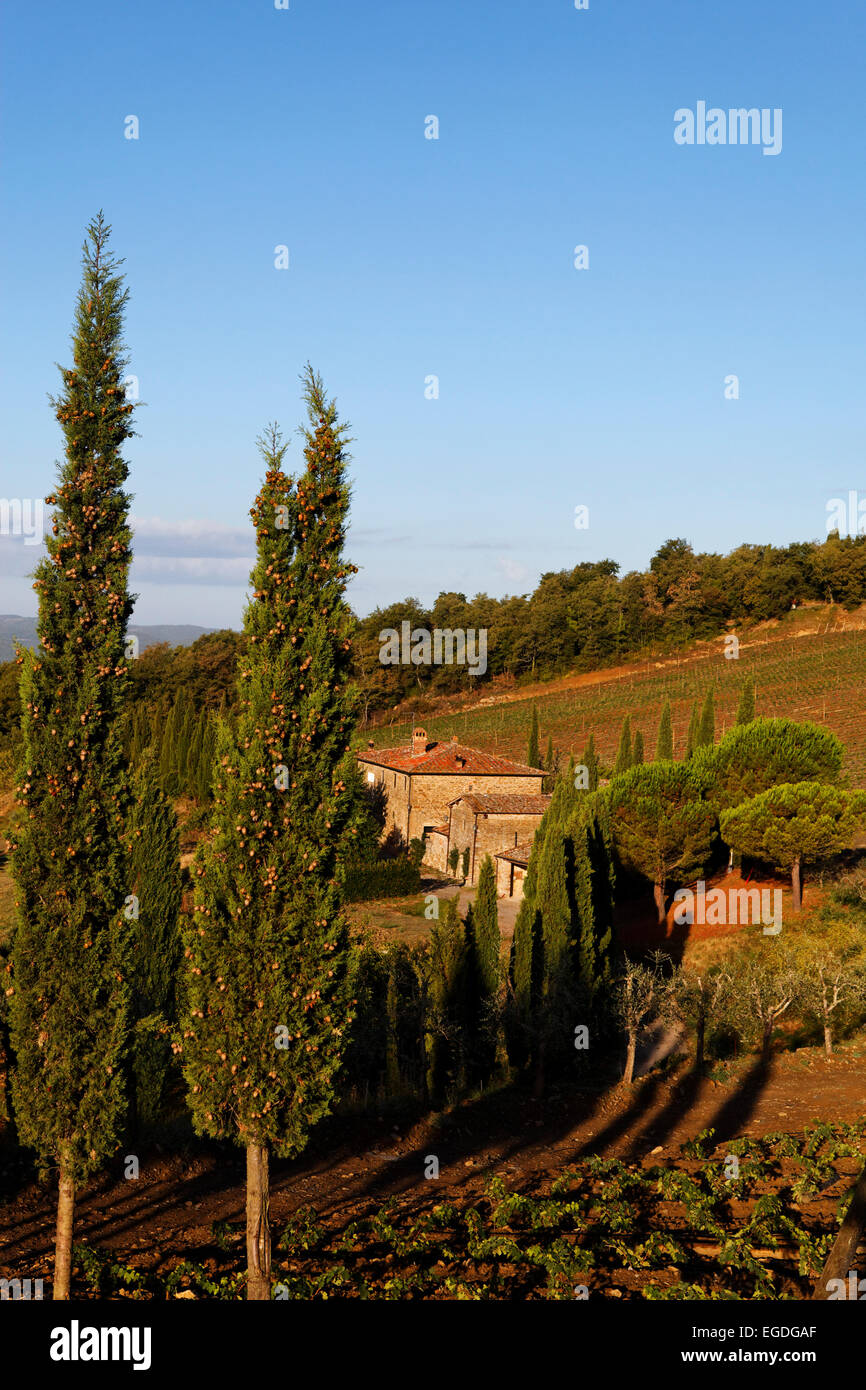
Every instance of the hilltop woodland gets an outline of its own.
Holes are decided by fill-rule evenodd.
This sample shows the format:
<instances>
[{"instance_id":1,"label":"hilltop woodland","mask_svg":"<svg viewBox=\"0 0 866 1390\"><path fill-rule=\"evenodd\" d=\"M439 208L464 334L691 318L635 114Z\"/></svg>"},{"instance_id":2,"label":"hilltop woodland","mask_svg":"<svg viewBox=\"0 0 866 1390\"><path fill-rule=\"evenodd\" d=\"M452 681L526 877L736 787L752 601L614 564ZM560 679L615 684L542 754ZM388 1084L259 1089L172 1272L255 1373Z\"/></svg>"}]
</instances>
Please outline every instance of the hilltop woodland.
<instances>
[{"instance_id":1,"label":"hilltop woodland","mask_svg":"<svg viewBox=\"0 0 866 1390\"><path fill-rule=\"evenodd\" d=\"M298 1161L317 1130L375 1111L437 1116L485 1095L556 1096L634 1088L640 1045L655 1028L673 1033L677 1058L695 1075L749 1054L764 1068L779 1047L820 1047L828 1060L859 1039L866 1021L866 884L857 854L866 828L866 792L848 784L842 740L818 721L761 715L753 683L743 679L734 723L719 734L712 686L694 705L684 743L675 739L670 704L645 731L624 718L614 760L603 760L591 735L578 757L559 755L534 709L524 711L530 762L545 761L552 798L536 835L510 943L502 936L493 859L485 858L473 898L440 892L461 884L424 875L424 844L381 843L382 806L370 800L351 748L364 713L403 698L418 668L381 668L371 653L381 626L489 626L492 675L584 669L651 644L676 645L816 599L857 606L866 596L866 541L739 549L727 557L694 555L682 540L663 545L646 573L622 578L608 561L543 578L532 598L497 601L442 594L430 614L407 602L358 622L347 604L348 428L311 367L304 372L303 459L295 472L276 424L258 439L260 481L250 512L256 557L242 633L212 633L187 648L136 650L127 640L131 548L123 446L133 427L122 388L124 287L101 214L88 229L72 350L54 408L66 439L46 557L36 569L39 643L0 673L0 721L18 798L7 823L15 906L0 934L0 1112L6 1142L57 1193L53 1296L125 1286L136 1297L167 1297L185 1283L207 1297L407 1296L560 1297L611 1264L646 1271L643 1297L776 1297L818 1277L835 1233L826 1210L811 1224L789 1216L777 1179L781 1158L804 1163L798 1195L805 1200L859 1153L862 1125L741 1149L745 1170L730 1189L707 1137L686 1156L704 1166L636 1172L592 1157L570 1167L541 1198L510 1191L495 1177L482 1210L433 1205L403 1234L386 1219L330 1236L312 1212L291 1221L272 1248L269 1181L273 1161ZM194 1141L243 1154L246 1218L223 1278L183 1262L157 1279L74 1240L77 1201L129 1147ZM725 883L726 871L788 885L783 931L753 919L709 953L688 949L667 930L678 893L699 880ZM362 929L348 905L391 897L409 898L424 938L413 943ZM779 1284L752 1247L782 1240L797 1256ZM659 948L627 944L619 926L632 914L647 918ZM371 1247L385 1244L403 1263L383 1282ZM686 1203L688 1227L674 1231L664 1203ZM752 1209L734 1225L727 1202L734 1190ZM462 677L449 670L426 673L431 685Z\"/></svg>"}]
</instances>

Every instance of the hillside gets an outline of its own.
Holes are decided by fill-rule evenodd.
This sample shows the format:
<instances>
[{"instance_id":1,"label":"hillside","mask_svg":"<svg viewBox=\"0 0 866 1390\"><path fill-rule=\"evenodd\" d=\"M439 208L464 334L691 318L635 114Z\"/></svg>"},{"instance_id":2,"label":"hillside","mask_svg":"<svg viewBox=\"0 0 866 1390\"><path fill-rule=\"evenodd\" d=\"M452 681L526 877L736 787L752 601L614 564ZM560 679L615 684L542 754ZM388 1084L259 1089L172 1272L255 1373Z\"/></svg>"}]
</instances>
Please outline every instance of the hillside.
<instances>
[{"instance_id":1,"label":"hillside","mask_svg":"<svg viewBox=\"0 0 866 1390\"><path fill-rule=\"evenodd\" d=\"M462 742L520 759L525 759L532 705L538 705L542 751L550 734L562 758L579 758L592 732L602 762L613 763L624 715L631 715L632 730L641 729L649 758L652 754L664 701L671 701L676 754L682 754L693 703L714 686L717 737L733 724L742 682L748 678L756 683L758 714L816 720L836 732L846 747L845 771L855 785L866 786L866 606L851 613L815 604L741 635L738 659L726 659L724 639L702 643L676 656L560 678L546 684L513 688L440 714L418 716L432 739L457 735ZM409 716L401 722L365 731L378 747L408 740L413 720Z\"/></svg>"}]
</instances>

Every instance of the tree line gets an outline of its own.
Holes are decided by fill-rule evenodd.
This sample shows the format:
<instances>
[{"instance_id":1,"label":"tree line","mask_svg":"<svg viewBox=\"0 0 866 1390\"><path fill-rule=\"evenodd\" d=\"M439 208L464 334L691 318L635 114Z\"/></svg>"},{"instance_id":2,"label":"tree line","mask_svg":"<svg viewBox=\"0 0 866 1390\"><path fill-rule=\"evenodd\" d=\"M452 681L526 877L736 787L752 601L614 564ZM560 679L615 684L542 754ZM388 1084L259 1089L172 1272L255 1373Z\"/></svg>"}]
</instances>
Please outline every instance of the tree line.
<instances>
[{"instance_id":1,"label":"tree line","mask_svg":"<svg viewBox=\"0 0 866 1390\"><path fill-rule=\"evenodd\" d=\"M670 650L700 639L711 639L737 626L778 618L806 601L835 604L851 609L866 601L866 536L841 537L834 531L822 542L796 542L784 547L744 543L725 555L695 552L685 538L670 538L659 547L646 570L622 574L613 559L580 563L570 570L544 573L532 593L498 599L482 593L470 598L459 592L442 592L429 608L413 597L377 609L359 622L355 673L363 694L362 712L369 717L410 697L416 701L474 688L497 677L544 679L574 670L585 671L653 651ZM421 629L487 629L487 669L483 675L472 675L460 665L381 665L379 632L387 628L399 629L404 620Z\"/></svg>"}]
</instances>

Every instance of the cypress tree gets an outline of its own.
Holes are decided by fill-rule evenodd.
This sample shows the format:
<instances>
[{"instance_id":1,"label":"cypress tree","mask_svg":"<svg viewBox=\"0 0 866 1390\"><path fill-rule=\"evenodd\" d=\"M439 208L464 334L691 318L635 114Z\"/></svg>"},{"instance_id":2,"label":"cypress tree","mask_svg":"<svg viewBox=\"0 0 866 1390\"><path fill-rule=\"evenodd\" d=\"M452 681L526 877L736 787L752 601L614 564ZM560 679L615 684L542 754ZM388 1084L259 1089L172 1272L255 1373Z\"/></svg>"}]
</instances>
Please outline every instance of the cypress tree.
<instances>
[{"instance_id":1,"label":"cypress tree","mask_svg":"<svg viewBox=\"0 0 866 1390\"><path fill-rule=\"evenodd\" d=\"M700 727L701 717L696 700L693 707L687 735L685 758L686 760L690 759L700 741Z\"/></svg>"},{"instance_id":2,"label":"cypress tree","mask_svg":"<svg viewBox=\"0 0 866 1390\"><path fill-rule=\"evenodd\" d=\"M714 744L715 738L715 722L713 690L711 686L707 691L701 713L697 739L697 746L710 746Z\"/></svg>"},{"instance_id":3,"label":"cypress tree","mask_svg":"<svg viewBox=\"0 0 866 1390\"><path fill-rule=\"evenodd\" d=\"M176 726L177 708L176 704L172 704L165 722L160 743L159 770L159 778L161 787L165 794L171 797L177 796L178 791L176 767L177 730Z\"/></svg>"},{"instance_id":4,"label":"cypress tree","mask_svg":"<svg viewBox=\"0 0 866 1390\"><path fill-rule=\"evenodd\" d=\"M673 736L671 710L670 702L666 700L661 716L658 733L655 757L655 762L673 761Z\"/></svg>"},{"instance_id":5,"label":"cypress tree","mask_svg":"<svg viewBox=\"0 0 866 1390\"><path fill-rule=\"evenodd\" d=\"M551 772L554 770L554 752L552 735L548 735L544 766L546 771Z\"/></svg>"},{"instance_id":6,"label":"cypress tree","mask_svg":"<svg viewBox=\"0 0 866 1390\"><path fill-rule=\"evenodd\" d=\"M579 998L589 1006L593 1004L597 993L610 983L613 945L613 911L612 868L609 851L593 805L584 803L572 820L568 831L571 850L571 886L572 908L576 923L576 943L575 976Z\"/></svg>"},{"instance_id":7,"label":"cypress tree","mask_svg":"<svg viewBox=\"0 0 866 1390\"><path fill-rule=\"evenodd\" d=\"M586 748L581 759L581 765L586 767L588 783L586 790L593 791L598 789L599 771L599 762L595 747L594 734L591 734ZM569 780L573 786L574 780L572 775Z\"/></svg>"},{"instance_id":8,"label":"cypress tree","mask_svg":"<svg viewBox=\"0 0 866 1390\"><path fill-rule=\"evenodd\" d=\"M252 512L258 553L245 620L246 647L238 663L236 710L216 731L213 835L199 847L194 920L185 938L187 1015L182 1040L184 1073L197 1132L234 1141L247 1150L247 1298L266 1301L270 1295L269 1152L291 1157L304 1149L312 1126L330 1112L351 1014L348 929L339 898L337 854L350 804L338 771L349 745L358 696L349 683L353 618L343 593L353 571L342 555L349 500L345 430L317 375L308 366L303 381L310 425L304 431L306 468L295 484L281 469L287 447L275 425L258 442L267 470Z\"/></svg>"},{"instance_id":9,"label":"cypress tree","mask_svg":"<svg viewBox=\"0 0 866 1390\"><path fill-rule=\"evenodd\" d=\"M755 717L755 687L753 682L747 679L743 681L736 715L735 724L739 725L751 722Z\"/></svg>"},{"instance_id":10,"label":"cypress tree","mask_svg":"<svg viewBox=\"0 0 866 1390\"><path fill-rule=\"evenodd\" d=\"M467 949L466 937L456 895L446 901L442 916L431 928L428 979L428 1003L426 1040L427 1060L427 1086L433 1108L441 1108L462 1080Z\"/></svg>"},{"instance_id":11,"label":"cypress tree","mask_svg":"<svg viewBox=\"0 0 866 1390\"><path fill-rule=\"evenodd\" d=\"M176 743L173 756L174 762L173 772L178 795L188 794L187 771L191 746L195 732L195 715L186 691L182 689L177 700L175 719Z\"/></svg>"},{"instance_id":12,"label":"cypress tree","mask_svg":"<svg viewBox=\"0 0 866 1390\"><path fill-rule=\"evenodd\" d=\"M534 768L540 767L539 728L538 714L537 707L533 706L531 726L527 752L527 765Z\"/></svg>"},{"instance_id":13,"label":"cypress tree","mask_svg":"<svg viewBox=\"0 0 866 1390\"><path fill-rule=\"evenodd\" d=\"M129 858L124 836L131 800L122 743L122 720L130 683L124 636L132 605L127 589L130 547L126 464L120 450L131 434L131 405L124 401L123 315L128 293L108 248L110 229L101 214L88 226L72 344L73 368L62 369L63 393L52 401L67 442L56 493L45 500L56 508L46 556L36 568L34 586L39 597L38 652L20 651L23 749L19 790L23 813L12 863L19 898L12 946L13 980L10 1002L10 1033L16 1060L12 1089L19 1138L36 1153L40 1171L59 1173L53 1298L69 1298L75 1193L116 1149L126 1106L125 1067L129 1020Z\"/></svg>"},{"instance_id":14,"label":"cypress tree","mask_svg":"<svg viewBox=\"0 0 866 1390\"><path fill-rule=\"evenodd\" d=\"M624 720L614 768L614 775L620 774L628 770L632 764L632 751L630 718L627 714Z\"/></svg>"},{"instance_id":15,"label":"cypress tree","mask_svg":"<svg viewBox=\"0 0 866 1390\"><path fill-rule=\"evenodd\" d=\"M565 838L555 823L548 833L540 850L536 899L536 908L540 921L540 941L541 953L538 1006L535 1034L535 1066L534 1089L538 1097L543 1091L549 1058L558 1059L562 1052L569 1008L573 998L574 971L571 906L568 889Z\"/></svg>"},{"instance_id":16,"label":"cypress tree","mask_svg":"<svg viewBox=\"0 0 866 1390\"><path fill-rule=\"evenodd\" d=\"M399 1062L398 1031L398 988L394 959L389 959L385 1007L386 1025L385 1089L387 1095L392 1098L399 1094L401 1081Z\"/></svg>"},{"instance_id":17,"label":"cypress tree","mask_svg":"<svg viewBox=\"0 0 866 1390\"><path fill-rule=\"evenodd\" d=\"M644 760L644 745L642 732L639 730L635 732L632 751L632 765L637 766L643 764Z\"/></svg>"},{"instance_id":18,"label":"cypress tree","mask_svg":"<svg viewBox=\"0 0 866 1390\"><path fill-rule=\"evenodd\" d=\"M539 854L550 823L550 806L537 830L523 884L523 895L516 917L509 964L509 981L511 988L511 1007L509 1013L507 1036L508 1053L513 1067L522 1068L529 1060L540 986L541 946L541 921L537 906L537 889Z\"/></svg>"},{"instance_id":19,"label":"cypress tree","mask_svg":"<svg viewBox=\"0 0 866 1390\"><path fill-rule=\"evenodd\" d=\"M178 827L173 805L160 789L151 758L145 758L134 771L135 803L131 818L131 852L133 892L137 900L131 957L132 1018L134 1025L132 1064L136 1121L147 1125L158 1118L171 1062L170 1032L177 1023L175 989L181 956L180 924L182 889Z\"/></svg>"},{"instance_id":20,"label":"cypress tree","mask_svg":"<svg viewBox=\"0 0 866 1390\"><path fill-rule=\"evenodd\" d=\"M467 934L470 944L473 979L473 1031L475 1042L476 1064L482 1080L487 1080L493 1071L497 1052L498 1024L496 1014L500 983L500 938L495 865L490 855L486 853L479 872L477 893L472 910L471 923L467 918Z\"/></svg>"}]
</instances>

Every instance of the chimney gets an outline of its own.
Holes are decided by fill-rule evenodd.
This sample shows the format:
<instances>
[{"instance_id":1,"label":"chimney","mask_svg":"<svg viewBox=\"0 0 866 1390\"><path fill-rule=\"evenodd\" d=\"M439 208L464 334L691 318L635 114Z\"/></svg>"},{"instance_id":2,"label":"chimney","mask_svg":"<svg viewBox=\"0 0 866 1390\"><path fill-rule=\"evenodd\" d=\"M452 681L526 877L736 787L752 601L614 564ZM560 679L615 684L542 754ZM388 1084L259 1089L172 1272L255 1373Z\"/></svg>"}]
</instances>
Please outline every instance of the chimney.
<instances>
[{"instance_id":1,"label":"chimney","mask_svg":"<svg viewBox=\"0 0 866 1390\"><path fill-rule=\"evenodd\" d=\"M426 752L427 736L427 732L423 728L417 727L413 729L412 738L412 756L418 756L422 755Z\"/></svg>"}]
</instances>

